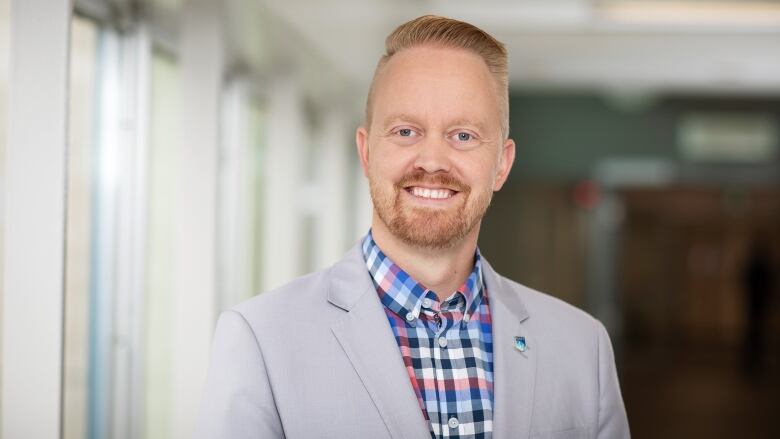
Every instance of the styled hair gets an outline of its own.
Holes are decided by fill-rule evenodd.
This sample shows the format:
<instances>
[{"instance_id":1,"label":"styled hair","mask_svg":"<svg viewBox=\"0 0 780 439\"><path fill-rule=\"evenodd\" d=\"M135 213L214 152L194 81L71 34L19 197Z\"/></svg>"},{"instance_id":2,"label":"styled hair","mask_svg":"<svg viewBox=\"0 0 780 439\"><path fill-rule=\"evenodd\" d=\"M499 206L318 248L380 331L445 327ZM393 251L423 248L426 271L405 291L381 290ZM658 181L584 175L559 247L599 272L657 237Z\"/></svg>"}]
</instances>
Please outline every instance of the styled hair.
<instances>
[{"instance_id":1,"label":"styled hair","mask_svg":"<svg viewBox=\"0 0 780 439\"><path fill-rule=\"evenodd\" d=\"M431 15L425 15L398 26L385 40L385 54L380 58L373 77L369 91L365 110L366 126L370 126L373 110L373 98L376 82L380 72L388 61L397 53L405 49L423 46L428 46L466 50L476 54L484 61L495 82L498 99L500 123L503 135L506 139L509 133L508 76L508 58L505 46L486 32L471 24L449 18Z\"/></svg>"}]
</instances>

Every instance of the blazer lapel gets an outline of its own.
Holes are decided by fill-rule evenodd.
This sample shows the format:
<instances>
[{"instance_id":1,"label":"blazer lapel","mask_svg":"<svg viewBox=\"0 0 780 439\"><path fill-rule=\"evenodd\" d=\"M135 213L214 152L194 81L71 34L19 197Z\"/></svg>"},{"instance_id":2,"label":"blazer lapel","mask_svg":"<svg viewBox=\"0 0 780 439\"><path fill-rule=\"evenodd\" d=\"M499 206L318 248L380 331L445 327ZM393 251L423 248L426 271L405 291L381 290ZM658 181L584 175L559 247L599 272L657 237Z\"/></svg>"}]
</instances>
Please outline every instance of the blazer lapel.
<instances>
[{"instance_id":1,"label":"blazer lapel","mask_svg":"<svg viewBox=\"0 0 780 439\"><path fill-rule=\"evenodd\" d=\"M534 388L537 358L537 348L533 334L528 331L527 325L522 324L528 317L528 313L519 296L495 272L483 258L483 267L490 305L492 320L493 342L494 391L493 434L494 439L525 438L530 436L531 419L534 396ZM524 337L527 348L524 353L515 348L515 337Z\"/></svg>"},{"instance_id":2,"label":"blazer lapel","mask_svg":"<svg viewBox=\"0 0 780 439\"><path fill-rule=\"evenodd\" d=\"M393 438L426 438L430 436L429 429L413 390L398 347L363 260L361 249L358 244L331 270L331 283L328 299L332 304L347 312L331 329L356 371Z\"/></svg>"}]
</instances>

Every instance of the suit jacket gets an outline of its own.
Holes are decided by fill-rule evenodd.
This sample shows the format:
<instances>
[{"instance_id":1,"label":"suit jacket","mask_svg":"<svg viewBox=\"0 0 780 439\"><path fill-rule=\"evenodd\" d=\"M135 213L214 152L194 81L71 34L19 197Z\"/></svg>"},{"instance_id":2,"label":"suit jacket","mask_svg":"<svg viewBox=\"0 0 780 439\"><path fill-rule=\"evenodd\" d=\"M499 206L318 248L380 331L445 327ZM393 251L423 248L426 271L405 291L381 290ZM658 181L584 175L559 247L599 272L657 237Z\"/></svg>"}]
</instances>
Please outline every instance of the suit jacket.
<instances>
[{"instance_id":1,"label":"suit jacket","mask_svg":"<svg viewBox=\"0 0 780 439\"><path fill-rule=\"evenodd\" d=\"M204 439L283 438L371 438L417 439L430 438L429 429L411 385L397 345L363 259L359 244L354 246L342 260L326 270L303 276L276 290L258 296L221 314L217 324L210 366L195 437ZM561 301L518 284L497 274L483 257L484 280L490 297L494 356L494 439L521 438L550 439L579 438L620 439L629 437L628 424L616 374L610 340L602 324L585 313ZM515 348L515 336L524 336L528 347L524 353Z\"/></svg>"}]
</instances>

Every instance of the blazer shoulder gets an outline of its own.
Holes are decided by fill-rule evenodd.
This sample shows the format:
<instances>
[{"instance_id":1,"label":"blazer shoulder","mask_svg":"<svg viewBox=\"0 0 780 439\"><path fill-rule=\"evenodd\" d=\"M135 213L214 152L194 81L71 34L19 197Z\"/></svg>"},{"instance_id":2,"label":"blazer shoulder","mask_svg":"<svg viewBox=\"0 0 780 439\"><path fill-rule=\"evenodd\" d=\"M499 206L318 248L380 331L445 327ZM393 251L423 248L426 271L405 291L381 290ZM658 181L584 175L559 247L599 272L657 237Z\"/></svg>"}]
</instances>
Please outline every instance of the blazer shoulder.
<instances>
[{"instance_id":1,"label":"blazer shoulder","mask_svg":"<svg viewBox=\"0 0 780 439\"><path fill-rule=\"evenodd\" d=\"M283 324L289 324L291 314L297 314L295 321L305 321L306 314L315 313L325 305L329 281L330 267L322 270L301 276L281 286L259 294L231 308L231 310L241 314L253 327Z\"/></svg>"},{"instance_id":2,"label":"blazer shoulder","mask_svg":"<svg viewBox=\"0 0 780 439\"><path fill-rule=\"evenodd\" d=\"M600 321L585 311L558 298L526 286L505 277L499 275L506 288L507 292L518 296L527 309L530 319L538 325L553 326L565 328L567 332L572 333L576 331L586 331L592 334L599 332L603 326Z\"/></svg>"}]
</instances>

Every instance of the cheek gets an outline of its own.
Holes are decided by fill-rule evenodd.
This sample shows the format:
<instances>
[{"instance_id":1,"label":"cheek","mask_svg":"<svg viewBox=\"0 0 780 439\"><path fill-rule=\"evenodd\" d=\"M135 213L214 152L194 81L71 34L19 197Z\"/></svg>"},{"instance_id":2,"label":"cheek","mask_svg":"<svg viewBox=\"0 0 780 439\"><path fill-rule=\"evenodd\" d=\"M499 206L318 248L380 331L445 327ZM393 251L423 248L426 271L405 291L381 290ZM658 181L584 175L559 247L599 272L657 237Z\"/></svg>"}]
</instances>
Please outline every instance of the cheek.
<instances>
[{"instance_id":1,"label":"cheek","mask_svg":"<svg viewBox=\"0 0 780 439\"><path fill-rule=\"evenodd\" d=\"M394 160L379 156L375 156L373 161L369 162L369 176L376 182L382 184L392 184L399 180L403 175L395 165L393 161Z\"/></svg>"},{"instance_id":2,"label":"cheek","mask_svg":"<svg viewBox=\"0 0 780 439\"><path fill-rule=\"evenodd\" d=\"M410 166L413 161L412 156L402 149L397 147L382 145L377 145L372 156L372 158L369 162L369 169L373 172L375 176L394 181L398 181L412 169Z\"/></svg>"},{"instance_id":3,"label":"cheek","mask_svg":"<svg viewBox=\"0 0 780 439\"><path fill-rule=\"evenodd\" d=\"M492 188L496 175L497 166L495 161L483 156L474 156L462 162L458 168L463 176L468 179L467 183L474 188Z\"/></svg>"}]
</instances>

